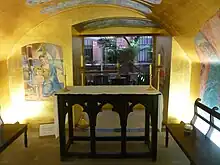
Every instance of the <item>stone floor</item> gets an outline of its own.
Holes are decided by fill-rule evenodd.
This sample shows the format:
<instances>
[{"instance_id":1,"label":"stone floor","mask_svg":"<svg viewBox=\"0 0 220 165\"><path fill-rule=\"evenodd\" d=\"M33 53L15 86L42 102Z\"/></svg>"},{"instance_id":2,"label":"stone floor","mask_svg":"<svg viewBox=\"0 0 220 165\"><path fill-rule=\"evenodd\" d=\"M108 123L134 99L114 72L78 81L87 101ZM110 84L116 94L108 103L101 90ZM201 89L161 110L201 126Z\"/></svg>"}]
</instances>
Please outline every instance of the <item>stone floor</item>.
<instances>
[{"instance_id":1,"label":"stone floor","mask_svg":"<svg viewBox=\"0 0 220 165\"><path fill-rule=\"evenodd\" d=\"M59 145L58 141L53 137L38 138L38 132L34 131L28 133L29 139L29 147L24 149L23 141L23 137L21 137L16 141L2 153L0 155L0 165L110 165L114 164L121 165L127 165L131 164L140 165L187 165L190 163L185 156L172 138L170 141L169 149L164 147L164 133L159 133L158 155L158 159L156 163L155 163L148 159L105 159L101 160L95 159L96 160L88 159L78 159L76 158L70 161L66 162L60 162L59 157Z\"/></svg>"},{"instance_id":2,"label":"stone floor","mask_svg":"<svg viewBox=\"0 0 220 165\"><path fill-rule=\"evenodd\" d=\"M18 139L0 155L0 165L114 165L112 164L121 165L173 165L187 165L190 163L177 145L174 140L171 139L169 148L164 148L164 133L159 133L158 148L158 159L156 163L148 159L105 159L101 160L83 159L78 159L76 158L70 161L66 162L60 162L59 157L59 141L53 137L39 138L39 134L38 130L33 131L32 129L29 129L28 137L29 139L29 147L24 149L23 140L23 136ZM119 117L117 113L115 113L108 111L99 114L97 120L97 128L101 129L118 128L120 127ZM144 127L144 111L137 111L129 115L128 124L128 128L132 128L135 129ZM120 144L107 143L103 142L97 142L97 150L100 151L110 151L108 152L120 151ZM127 145L128 150L136 151L137 150L145 150L147 145L141 144L133 144L135 143ZM75 150L79 151L86 150L82 148L85 148L88 152L89 148L89 144L77 143L74 148L76 149L71 148L71 150ZM103 136L120 135L120 133L102 132L97 132L97 136ZM139 136L143 135L143 132L129 132L127 136ZM84 135L89 134L88 132L83 132Z\"/></svg>"}]
</instances>

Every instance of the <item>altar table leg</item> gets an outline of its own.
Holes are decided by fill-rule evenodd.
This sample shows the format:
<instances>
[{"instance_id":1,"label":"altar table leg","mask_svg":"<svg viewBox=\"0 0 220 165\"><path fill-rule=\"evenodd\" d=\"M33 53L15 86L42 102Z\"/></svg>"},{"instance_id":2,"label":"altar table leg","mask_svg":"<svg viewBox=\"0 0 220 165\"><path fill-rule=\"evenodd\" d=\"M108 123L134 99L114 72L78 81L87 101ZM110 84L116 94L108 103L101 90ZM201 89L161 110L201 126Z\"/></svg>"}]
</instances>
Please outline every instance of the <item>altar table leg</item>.
<instances>
[{"instance_id":1,"label":"altar table leg","mask_svg":"<svg viewBox=\"0 0 220 165\"><path fill-rule=\"evenodd\" d=\"M58 96L57 99L58 97L58 111L59 127L59 134L60 150L60 160L63 161L64 161L66 150L65 152L66 145L65 130L65 108L66 110L64 100L62 96Z\"/></svg>"},{"instance_id":2,"label":"altar table leg","mask_svg":"<svg viewBox=\"0 0 220 165\"><path fill-rule=\"evenodd\" d=\"M121 126L121 153L122 155L126 155L126 125L124 122Z\"/></svg>"},{"instance_id":3,"label":"altar table leg","mask_svg":"<svg viewBox=\"0 0 220 165\"><path fill-rule=\"evenodd\" d=\"M26 149L28 147L28 143L27 130L27 125L24 132L24 143Z\"/></svg>"},{"instance_id":4,"label":"altar table leg","mask_svg":"<svg viewBox=\"0 0 220 165\"><path fill-rule=\"evenodd\" d=\"M146 108L145 106L145 144L149 143L149 134L150 128L149 130L150 123L149 119L150 121L150 117L149 112Z\"/></svg>"},{"instance_id":5,"label":"altar table leg","mask_svg":"<svg viewBox=\"0 0 220 165\"><path fill-rule=\"evenodd\" d=\"M158 134L158 130L157 132L158 128L158 96L152 96L151 109L151 116L152 130L152 134L151 139L152 145L151 150L152 148L152 160L155 161L157 160L157 148Z\"/></svg>"},{"instance_id":6,"label":"altar table leg","mask_svg":"<svg viewBox=\"0 0 220 165\"><path fill-rule=\"evenodd\" d=\"M68 117L69 131L69 141L70 139L72 145L73 142L73 114L72 110L73 112L72 107L68 107Z\"/></svg>"},{"instance_id":7,"label":"altar table leg","mask_svg":"<svg viewBox=\"0 0 220 165\"><path fill-rule=\"evenodd\" d=\"M127 101L123 101L123 103L119 102L117 106L118 110L120 111L119 114L120 119L121 131L121 153L124 157L127 153L126 148L128 147L126 146L127 140L127 133L126 135L127 131L126 129L127 127L127 120L129 112L129 109Z\"/></svg>"},{"instance_id":8,"label":"altar table leg","mask_svg":"<svg viewBox=\"0 0 220 165\"><path fill-rule=\"evenodd\" d=\"M96 154L96 143L95 136L96 138L95 130L95 126L90 126L90 139L91 137L90 141L91 153L93 156Z\"/></svg>"},{"instance_id":9,"label":"altar table leg","mask_svg":"<svg viewBox=\"0 0 220 165\"><path fill-rule=\"evenodd\" d=\"M97 108L97 104L95 100L90 100L92 101L88 102L88 107L87 112L89 117L90 125L90 147L92 156L95 156L96 154L96 134L95 130L96 126L96 117L99 111L98 106Z\"/></svg>"},{"instance_id":10,"label":"altar table leg","mask_svg":"<svg viewBox=\"0 0 220 165\"><path fill-rule=\"evenodd\" d=\"M168 147L169 139L169 133L167 128L166 127L166 132L165 143L166 149Z\"/></svg>"}]
</instances>

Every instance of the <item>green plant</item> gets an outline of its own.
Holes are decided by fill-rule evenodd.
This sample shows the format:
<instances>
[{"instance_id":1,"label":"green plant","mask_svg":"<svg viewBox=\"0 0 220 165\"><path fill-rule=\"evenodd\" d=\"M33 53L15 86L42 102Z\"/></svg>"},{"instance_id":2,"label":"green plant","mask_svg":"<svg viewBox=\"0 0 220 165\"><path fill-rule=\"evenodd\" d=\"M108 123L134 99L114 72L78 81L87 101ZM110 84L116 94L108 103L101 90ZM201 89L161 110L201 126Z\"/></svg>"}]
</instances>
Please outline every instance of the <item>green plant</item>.
<instances>
[{"instance_id":1,"label":"green plant","mask_svg":"<svg viewBox=\"0 0 220 165\"><path fill-rule=\"evenodd\" d=\"M102 46L107 54L107 61L110 63L115 63L119 62L121 64L129 62L133 62L135 58L139 53L141 51L144 49L148 49L150 51L152 50L152 46L147 45L144 47L140 49L139 44L139 42L140 36L136 36L131 40L130 41L125 37L123 37L126 42L127 42L128 46L127 48L121 48L117 47L116 38L117 37L111 38L103 37L98 40L98 44Z\"/></svg>"}]
</instances>

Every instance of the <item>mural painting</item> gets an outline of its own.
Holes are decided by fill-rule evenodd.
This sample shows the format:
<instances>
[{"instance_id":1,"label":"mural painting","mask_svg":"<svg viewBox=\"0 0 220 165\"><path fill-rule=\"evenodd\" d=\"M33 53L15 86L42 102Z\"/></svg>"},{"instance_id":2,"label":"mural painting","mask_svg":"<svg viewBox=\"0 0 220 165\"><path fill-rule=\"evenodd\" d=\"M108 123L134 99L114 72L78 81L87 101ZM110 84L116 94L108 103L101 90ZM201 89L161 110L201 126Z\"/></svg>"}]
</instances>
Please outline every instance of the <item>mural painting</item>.
<instances>
[{"instance_id":1,"label":"mural painting","mask_svg":"<svg viewBox=\"0 0 220 165\"><path fill-rule=\"evenodd\" d=\"M196 50L201 62L201 75L200 96L204 104L209 105L207 106L212 107L216 106L220 108L220 11L218 11L216 15L206 22L204 26L203 26L198 34L195 39L196 49Z\"/></svg>"},{"instance_id":2,"label":"mural painting","mask_svg":"<svg viewBox=\"0 0 220 165\"><path fill-rule=\"evenodd\" d=\"M60 47L52 44L42 43L36 43L38 44L34 44L28 45L22 48L22 54L23 62L22 60L23 68L24 83L25 95L25 99L31 101L41 101L50 99L50 95L51 96L57 91L63 88L64 86L64 79L63 58L62 51Z\"/></svg>"}]
</instances>

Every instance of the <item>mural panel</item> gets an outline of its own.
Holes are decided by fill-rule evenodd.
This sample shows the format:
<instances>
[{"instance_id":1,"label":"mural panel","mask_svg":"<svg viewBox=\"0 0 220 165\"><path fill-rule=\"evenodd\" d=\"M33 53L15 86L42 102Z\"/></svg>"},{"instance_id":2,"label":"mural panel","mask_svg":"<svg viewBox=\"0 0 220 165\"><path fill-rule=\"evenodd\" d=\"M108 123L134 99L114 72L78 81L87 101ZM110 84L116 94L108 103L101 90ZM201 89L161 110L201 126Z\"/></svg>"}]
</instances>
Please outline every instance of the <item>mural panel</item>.
<instances>
[{"instance_id":1,"label":"mural panel","mask_svg":"<svg viewBox=\"0 0 220 165\"><path fill-rule=\"evenodd\" d=\"M204 103L210 107L214 107L215 106L220 107L220 10L216 15L209 20L207 21L198 34L195 39L196 49L196 50L201 62L201 83L200 87L201 87L200 93L203 103Z\"/></svg>"},{"instance_id":2,"label":"mural panel","mask_svg":"<svg viewBox=\"0 0 220 165\"><path fill-rule=\"evenodd\" d=\"M63 58L62 51L60 47L52 44L42 43L38 43L36 44L28 45L22 48L22 56L23 74L24 80L25 98L26 100L37 101L41 101L50 99L51 96L57 91L63 88L64 86L64 79Z\"/></svg>"},{"instance_id":3,"label":"mural panel","mask_svg":"<svg viewBox=\"0 0 220 165\"><path fill-rule=\"evenodd\" d=\"M160 25L151 21L151 20L146 19L142 19L126 18L111 18L109 19L99 19L92 21L91 21L87 23L82 23L83 27L82 26L83 30L94 29L98 29L110 27L160 27Z\"/></svg>"},{"instance_id":4,"label":"mural panel","mask_svg":"<svg viewBox=\"0 0 220 165\"><path fill-rule=\"evenodd\" d=\"M42 14L46 14L58 12L62 10L63 10L67 9L71 7L75 7L79 5L92 5L96 4L103 5L115 5L130 8L132 8L146 14L152 13L151 9L148 6L133 0L103 0L105 1L99 0L58 0L26 0L26 4L30 6L33 6L43 4L43 6L41 12ZM150 4L151 3L157 4L161 3L161 0L148 0Z\"/></svg>"},{"instance_id":5,"label":"mural panel","mask_svg":"<svg viewBox=\"0 0 220 165\"><path fill-rule=\"evenodd\" d=\"M161 4L162 2L162 0L144 0L142 1L147 2L153 4Z\"/></svg>"},{"instance_id":6,"label":"mural panel","mask_svg":"<svg viewBox=\"0 0 220 165\"><path fill-rule=\"evenodd\" d=\"M220 11L218 11L217 14L207 21L202 28L198 34L195 39L196 46L196 50L201 62L201 74L200 97L202 98L202 102L207 105L211 108L215 106L219 108L220 109ZM214 129L212 133L210 138L214 143L220 147L220 139L219 141L220 132L215 129ZM196 127L200 129L201 131L206 133L207 131L205 122L197 122L197 123ZM206 113L200 111L199 113L204 117L209 120L210 116ZM214 121L216 125L220 125L220 120L219 120L215 118ZM219 114L220 110L218 110Z\"/></svg>"}]
</instances>

